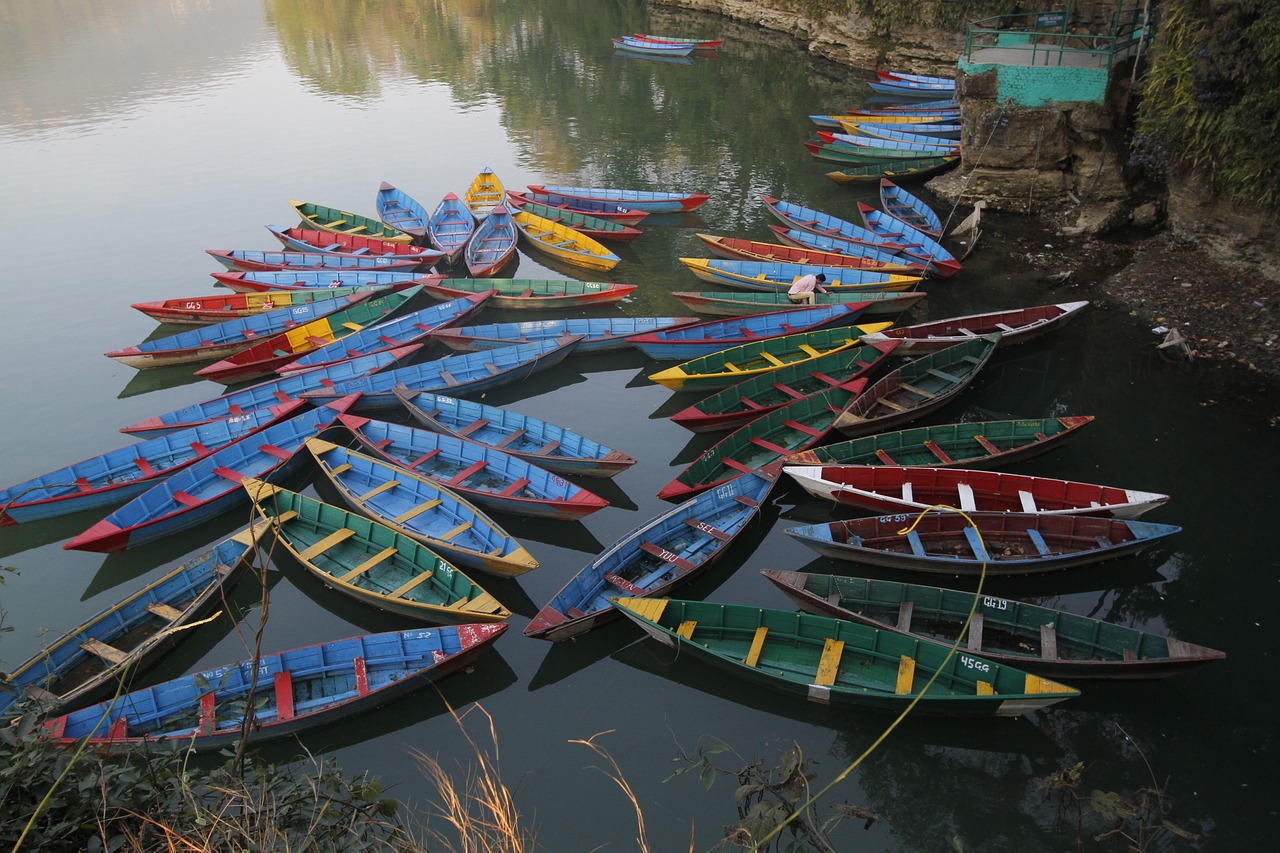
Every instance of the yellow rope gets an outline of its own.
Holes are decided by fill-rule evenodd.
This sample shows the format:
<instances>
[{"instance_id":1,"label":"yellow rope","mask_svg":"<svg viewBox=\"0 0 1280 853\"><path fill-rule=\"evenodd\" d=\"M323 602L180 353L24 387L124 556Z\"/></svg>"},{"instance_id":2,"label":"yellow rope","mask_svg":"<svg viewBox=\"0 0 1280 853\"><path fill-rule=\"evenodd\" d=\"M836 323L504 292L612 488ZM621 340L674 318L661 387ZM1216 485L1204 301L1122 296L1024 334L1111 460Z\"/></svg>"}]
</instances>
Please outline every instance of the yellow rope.
<instances>
[{"instance_id":1,"label":"yellow rope","mask_svg":"<svg viewBox=\"0 0 1280 853\"><path fill-rule=\"evenodd\" d=\"M900 725L924 696L954 655L967 632L980 600L987 567L987 550L980 531L969 516L961 510L947 505L932 505L921 512L910 526L897 532L901 537L909 534L927 513L936 509L954 512L960 515L973 527L982 548L982 565L978 586L965 622L941 663L929 679L902 711L870 746L828 784L808 799L759 842L754 849L763 849L788 824L841 782L884 742L888 735Z\"/></svg>"}]
</instances>

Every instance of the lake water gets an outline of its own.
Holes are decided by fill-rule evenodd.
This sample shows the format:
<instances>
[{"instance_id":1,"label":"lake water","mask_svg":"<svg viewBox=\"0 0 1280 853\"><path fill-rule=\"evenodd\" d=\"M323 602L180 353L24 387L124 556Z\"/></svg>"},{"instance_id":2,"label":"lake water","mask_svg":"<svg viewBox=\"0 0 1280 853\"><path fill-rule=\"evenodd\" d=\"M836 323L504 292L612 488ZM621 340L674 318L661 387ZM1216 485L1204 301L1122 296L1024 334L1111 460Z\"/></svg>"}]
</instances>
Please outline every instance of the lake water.
<instances>
[{"instance_id":1,"label":"lake water","mask_svg":"<svg viewBox=\"0 0 1280 853\"><path fill-rule=\"evenodd\" d=\"M181 370L135 372L101 355L157 332L129 303L212 292L210 248L272 248L265 224L292 225L291 197L372 214L379 182L393 182L429 207L491 166L510 189L544 182L709 192L711 200L695 213L651 218L610 278L640 286L616 311L627 315L688 314L669 292L706 289L676 259L704 255L697 232L767 238L762 192L849 217L868 191L837 187L803 149L811 113L839 112L865 99L864 72L811 61L798 43L716 18L680 16L636 2L499 0L366 4L290 0L60 2L0 4L0 154L6 331L0 381L6 423L0 482L10 484L126 443L119 427L223 392ZM1238 373L1163 359L1149 330L1112 305L1036 342L998 353L971 390L929 422L1077 414L1099 417L1080 437L1017 470L1169 493L1174 499L1149 517L1185 528L1170 546L1064 575L988 584L988 590L1177 635L1227 652L1228 659L1156 684L1086 685L1083 697L1032 717L992 721L908 720L829 796L879 813L871 830L846 825L836 836L840 849L915 851L952 850L1066 850L1075 840L1034 784L1060 766L1086 762L1085 791L1165 786L1167 818L1204 836L1203 849L1255 850L1277 825L1273 794L1277 564L1274 534L1263 535L1277 498L1274 390ZM509 633L473 669L374 713L307 734L306 747L381 778L394 795L420 808L431 792L411 753L427 751L461 776L471 748L447 710L479 702L495 721L504 778L546 850L632 849L636 832L631 808L588 749L570 741L598 736L635 790L653 850L711 849L735 816L732 776L707 791L693 774L664 781L700 744L732 747L717 759L726 770L757 759L771 765L795 743L817 762L817 784L825 784L876 739L890 719L819 706L760 691L672 653L619 623L560 646L523 637L525 623L597 551L666 507L654 493L714 439L688 433L665 418L689 403L645 379L658 365L636 352L572 361L484 400L566 425L639 458L638 464L612 482L584 482L613 505L574 525L502 518L542 564L517 581L480 580L515 612ZM0 666L13 667L38 649L46 632L60 633L244 524L245 512L136 550L105 557L60 547L96 519L93 513L0 531L0 560L19 571L0 587ZM960 276L928 285L929 298L907 321L1097 296L1089 272L1075 274L1076 286L1054 289L1024 259L1047 239L1025 223L991 216L992 227ZM682 596L785 608L759 569L840 570L783 534L785 527L839 516L791 485L776 489L765 512L729 556ZM265 648L271 651L403 624L337 596L283 561L273 573ZM228 619L201 630L151 673L155 680L245 657L254 615L234 631ZM719 52L681 64L615 55L609 37L638 30L725 36ZM516 276L562 278L568 274L522 253ZM485 727L472 714L465 729L483 740ZM294 754L289 743L265 750L272 759ZM248 583L236 595L252 608Z\"/></svg>"}]
</instances>

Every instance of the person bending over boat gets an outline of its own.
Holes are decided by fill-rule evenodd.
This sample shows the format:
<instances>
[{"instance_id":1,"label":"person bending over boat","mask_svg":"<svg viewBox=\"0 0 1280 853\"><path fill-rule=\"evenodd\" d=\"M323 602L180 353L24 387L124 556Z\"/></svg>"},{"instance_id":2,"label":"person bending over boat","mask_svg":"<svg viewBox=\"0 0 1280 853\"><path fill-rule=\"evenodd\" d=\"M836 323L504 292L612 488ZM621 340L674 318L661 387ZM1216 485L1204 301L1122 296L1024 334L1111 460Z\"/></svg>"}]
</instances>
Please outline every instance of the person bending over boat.
<instances>
[{"instance_id":1,"label":"person bending over boat","mask_svg":"<svg viewBox=\"0 0 1280 853\"><path fill-rule=\"evenodd\" d=\"M788 290L788 297L790 302L796 304L814 304L815 300L814 292L827 293L822 284L826 279L825 273L817 275L807 274L797 279Z\"/></svg>"}]
</instances>

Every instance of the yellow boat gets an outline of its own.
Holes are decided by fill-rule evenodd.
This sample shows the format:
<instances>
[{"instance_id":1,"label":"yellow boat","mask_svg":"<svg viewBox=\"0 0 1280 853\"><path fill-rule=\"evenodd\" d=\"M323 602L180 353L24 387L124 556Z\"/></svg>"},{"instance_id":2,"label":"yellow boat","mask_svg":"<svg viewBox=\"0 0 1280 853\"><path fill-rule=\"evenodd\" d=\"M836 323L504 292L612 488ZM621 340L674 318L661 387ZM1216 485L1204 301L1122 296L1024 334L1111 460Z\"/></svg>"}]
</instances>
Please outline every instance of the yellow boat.
<instances>
[{"instance_id":1,"label":"yellow boat","mask_svg":"<svg viewBox=\"0 0 1280 853\"><path fill-rule=\"evenodd\" d=\"M485 167L472 181L464 196L463 200L474 216L478 219L483 219L491 212L494 207L505 201L505 190L502 183L490 167Z\"/></svg>"},{"instance_id":2,"label":"yellow boat","mask_svg":"<svg viewBox=\"0 0 1280 853\"><path fill-rule=\"evenodd\" d=\"M515 224L521 235L532 247L544 252L565 263L584 268L603 271L612 270L620 261L619 257L593 238L563 224L519 209L513 216Z\"/></svg>"}]
</instances>

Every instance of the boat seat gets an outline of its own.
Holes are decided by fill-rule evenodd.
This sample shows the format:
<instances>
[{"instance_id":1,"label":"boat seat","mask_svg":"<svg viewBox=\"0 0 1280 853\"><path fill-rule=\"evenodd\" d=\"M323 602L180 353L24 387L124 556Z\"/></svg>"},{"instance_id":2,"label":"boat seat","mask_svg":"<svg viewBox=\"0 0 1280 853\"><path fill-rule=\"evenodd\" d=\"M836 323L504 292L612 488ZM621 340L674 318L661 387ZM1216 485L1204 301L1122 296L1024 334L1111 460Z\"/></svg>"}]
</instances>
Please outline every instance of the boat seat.
<instances>
[{"instance_id":1,"label":"boat seat","mask_svg":"<svg viewBox=\"0 0 1280 853\"><path fill-rule=\"evenodd\" d=\"M144 607L147 611L167 621L172 622L182 617L183 612L173 607L160 602L150 602Z\"/></svg>"},{"instance_id":2,"label":"boat seat","mask_svg":"<svg viewBox=\"0 0 1280 853\"><path fill-rule=\"evenodd\" d=\"M967 337L977 337L976 333L964 327L959 327L957 330L959 333Z\"/></svg>"},{"instance_id":3,"label":"boat seat","mask_svg":"<svg viewBox=\"0 0 1280 853\"><path fill-rule=\"evenodd\" d=\"M349 251L348 254L357 255L367 254L369 251L368 247L364 246L360 247L354 248Z\"/></svg>"},{"instance_id":4,"label":"boat seat","mask_svg":"<svg viewBox=\"0 0 1280 853\"><path fill-rule=\"evenodd\" d=\"M433 575L433 570L425 570L412 578L388 594L393 598L398 598L402 597L430 579Z\"/></svg>"},{"instance_id":5,"label":"boat seat","mask_svg":"<svg viewBox=\"0 0 1280 853\"><path fill-rule=\"evenodd\" d=\"M544 456L554 453L560 446L560 442L556 440L551 440L535 451L535 455Z\"/></svg>"},{"instance_id":6,"label":"boat seat","mask_svg":"<svg viewBox=\"0 0 1280 853\"><path fill-rule=\"evenodd\" d=\"M427 511L439 506L443 501L438 498L431 498L431 501L425 501L414 507L410 510L405 510L391 520L395 524L403 524L407 521L423 514Z\"/></svg>"},{"instance_id":7,"label":"boat seat","mask_svg":"<svg viewBox=\"0 0 1280 853\"><path fill-rule=\"evenodd\" d=\"M727 542L732 540L732 535L696 518L690 517L686 517L683 521L686 525L709 535L721 542Z\"/></svg>"},{"instance_id":8,"label":"boat seat","mask_svg":"<svg viewBox=\"0 0 1280 853\"><path fill-rule=\"evenodd\" d=\"M415 470L425 462L433 458L441 452L441 448L436 447L413 460L405 464L405 467L411 470Z\"/></svg>"},{"instance_id":9,"label":"boat seat","mask_svg":"<svg viewBox=\"0 0 1280 853\"><path fill-rule=\"evenodd\" d=\"M382 483L365 493L359 495L357 499L361 502L365 502L375 497L400 485L400 481L395 479L391 479Z\"/></svg>"},{"instance_id":10,"label":"boat seat","mask_svg":"<svg viewBox=\"0 0 1280 853\"><path fill-rule=\"evenodd\" d=\"M680 624L676 631L677 635L687 640L691 639L697 624L695 620L686 620Z\"/></svg>"},{"instance_id":11,"label":"boat seat","mask_svg":"<svg viewBox=\"0 0 1280 853\"><path fill-rule=\"evenodd\" d=\"M808 375L824 383L833 387L840 387L845 384L823 373L816 371L810 371Z\"/></svg>"},{"instance_id":12,"label":"boat seat","mask_svg":"<svg viewBox=\"0 0 1280 853\"><path fill-rule=\"evenodd\" d=\"M973 512L977 510L972 486L965 482L959 482L956 486L960 504L960 508L966 512Z\"/></svg>"},{"instance_id":13,"label":"boat seat","mask_svg":"<svg viewBox=\"0 0 1280 853\"><path fill-rule=\"evenodd\" d=\"M937 443L931 440L925 440L923 444L941 463L948 464L954 461Z\"/></svg>"},{"instance_id":14,"label":"boat seat","mask_svg":"<svg viewBox=\"0 0 1280 853\"><path fill-rule=\"evenodd\" d=\"M459 485L466 481L468 478L486 468L488 463L484 460L478 460L460 471L447 481L447 485Z\"/></svg>"},{"instance_id":15,"label":"boat seat","mask_svg":"<svg viewBox=\"0 0 1280 853\"><path fill-rule=\"evenodd\" d=\"M150 477L156 475L157 471L150 463L148 460L142 457L136 457L134 462L139 471L146 477Z\"/></svg>"},{"instance_id":16,"label":"boat seat","mask_svg":"<svg viewBox=\"0 0 1280 853\"><path fill-rule=\"evenodd\" d=\"M985 436L979 435L974 435L973 440L981 446L986 451L993 456L1001 453L1000 449L986 438Z\"/></svg>"},{"instance_id":17,"label":"boat seat","mask_svg":"<svg viewBox=\"0 0 1280 853\"><path fill-rule=\"evenodd\" d=\"M223 466L217 466L212 470L216 475L228 481L238 485L243 482L243 475L233 469Z\"/></svg>"},{"instance_id":18,"label":"boat seat","mask_svg":"<svg viewBox=\"0 0 1280 853\"><path fill-rule=\"evenodd\" d=\"M81 649L102 659L108 663L119 666L128 660L128 655L119 649L97 640L89 639L79 645Z\"/></svg>"},{"instance_id":19,"label":"boat seat","mask_svg":"<svg viewBox=\"0 0 1280 853\"><path fill-rule=\"evenodd\" d=\"M1041 652L1041 656L1043 660L1058 660L1058 654L1056 629L1053 623L1045 623L1040 626Z\"/></svg>"},{"instance_id":20,"label":"boat seat","mask_svg":"<svg viewBox=\"0 0 1280 853\"><path fill-rule=\"evenodd\" d=\"M198 730L203 734L212 734L216 729L216 706L217 702L215 693L211 690L201 696L198 724Z\"/></svg>"},{"instance_id":21,"label":"boat seat","mask_svg":"<svg viewBox=\"0 0 1280 853\"><path fill-rule=\"evenodd\" d=\"M748 439L750 443L769 451L783 455L788 455L792 453L792 450L757 436L753 436Z\"/></svg>"},{"instance_id":22,"label":"boat seat","mask_svg":"<svg viewBox=\"0 0 1280 853\"><path fill-rule=\"evenodd\" d=\"M93 491L93 487L85 477L79 477L74 481L77 488L80 492L86 492Z\"/></svg>"},{"instance_id":23,"label":"boat seat","mask_svg":"<svg viewBox=\"0 0 1280 853\"><path fill-rule=\"evenodd\" d=\"M927 399L936 399L937 395L934 393L910 384L903 382L899 383L900 388L911 393L921 396Z\"/></svg>"},{"instance_id":24,"label":"boat seat","mask_svg":"<svg viewBox=\"0 0 1280 853\"><path fill-rule=\"evenodd\" d=\"M808 344L800 344L798 349L813 358L819 357L823 354Z\"/></svg>"},{"instance_id":25,"label":"boat seat","mask_svg":"<svg viewBox=\"0 0 1280 853\"><path fill-rule=\"evenodd\" d=\"M1029 491L1023 490L1019 490L1018 495L1022 511L1028 513L1035 513L1039 512L1033 494Z\"/></svg>"},{"instance_id":26,"label":"boat seat","mask_svg":"<svg viewBox=\"0 0 1280 853\"><path fill-rule=\"evenodd\" d=\"M571 617L577 619L583 618L587 616L585 612L575 607L568 607L566 613Z\"/></svg>"},{"instance_id":27,"label":"boat seat","mask_svg":"<svg viewBox=\"0 0 1280 853\"><path fill-rule=\"evenodd\" d=\"M459 383L454 376L446 369L439 369L439 377L449 386L457 385Z\"/></svg>"},{"instance_id":28,"label":"boat seat","mask_svg":"<svg viewBox=\"0 0 1280 853\"><path fill-rule=\"evenodd\" d=\"M322 247L322 251L329 252L333 252L341 248L342 244L338 242L334 242Z\"/></svg>"},{"instance_id":29,"label":"boat seat","mask_svg":"<svg viewBox=\"0 0 1280 853\"><path fill-rule=\"evenodd\" d=\"M265 443L257 446L258 450L282 461L287 461L292 458L293 452L285 450L273 444Z\"/></svg>"},{"instance_id":30,"label":"boat seat","mask_svg":"<svg viewBox=\"0 0 1280 853\"><path fill-rule=\"evenodd\" d=\"M491 361L484 362L484 366L489 373L495 376L504 373L503 369Z\"/></svg>"},{"instance_id":31,"label":"boat seat","mask_svg":"<svg viewBox=\"0 0 1280 853\"><path fill-rule=\"evenodd\" d=\"M171 497L177 502L191 508L199 507L204 503L201 499L197 498L182 490L175 490L171 493Z\"/></svg>"},{"instance_id":32,"label":"boat seat","mask_svg":"<svg viewBox=\"0 0 1280 853\"><path fill-rule=\"evenodd\" d=\"M1111 548L1115 543L1103 536L1099 535L1094 537L1094 541L1102 548Z\"/></svg>"},{"instance_id":33,"label":"boat seat","mask_svg":"<svg viewBox=\"0 0 1280 853\"><path fill-rule=\"evenodd\" d=\"M366 661L363 657L357 657L353 659L353 667L355 676L357 696L365 696L370 692L368 682L367 666Z\"/></svg>"},{"instance_id":34,"label":"boat seat","mask_svg":"<svg viewBox=\"0 0 1280 853\"><path fill-rule=\"evenodd\" d=\"M734 373L737 372L743 372L742 368L740 368L733 364L729 362L725 362L724 367L726 372Z\"/></svg>"},{"instance_id":35,"label":"boat seat","mask_svg":"<svg viewBox=\"0 0 1280 853\"><path fill-rule=\"evenodd\" d=\"M980 651L982 647L985 621L983 612L975 612L969 624L968 638L968 642L967 646L970 651Z\"/></svg>"},{"instance_id":36,"label":"boat seat","mask_svg":"<svg viewBox=\"0 0 1280 853\"><path fill-rule=\"evenodd\" d=\"M913 489L912 482L908 480L903 482L901 489L901 497L903 501L909 502L913 502Z\"/></svg>"},{"instance_id":37,"label":"boat seat","mask_svg":"<svg viewBox=\"0 0 1280 853\"><path fill-rule=\"evenodd\" d=\"M770 386L779 391L785 395L794 399L803 399L806 395L780 382L773 382Z\"/></svg>"},{"instance_id":38,"label":"boat seat","mask_svg":"<svg viewBox=\"0 0 1280 853\"><path fill-rule=\"evenodd\" d=\"M981 696L986 695L994 695L995 693L993 685L991 683L984 680L977 680L975 687L975 695Z\"/></svg>"},{"instance_id":39,"label":"boat seat","mask_svg":"<svg viewBox=\"0 0 1280 853\"><path fill-rule=\"evenodd\" d=\"M451 541L458 536L472 528L473 522L469 520L463 522L452 529L441 535L436 538L446 542Z\"/></svg>"},{"instance_id":40,"label":"boat seat","mask_svg":"<svg viewBox=\"0 0 1280 853\"><path fill-rule=\"evenodd\" d=\"M275 696L277 721L285 721L293 718L295 714L294 701L292 686L292 674L288 671L279 671L274 674L273 682Z\"/></svg>"},{"instance_id":41,"label":"boat seat","mask_svg":"<svg viewBox=\"0 0 1280 853\"><path fill-rule=\"evenodd\" d=\"M994 324L996 328L1006 333L1010 333L1017 331L1012 327L1003 323L998 322Z\"/></svg>"},{"instance_id":42,"label":"boat seat","mask_svg":"<svg viewBox=\"0 0 1280 853\"><path fill-rule=\"evenodd\" d=\"M928 368L925 372L931 375L942 379L948 382L957 384L961 382L960 379L952 374L946 372L935 368Z\"/></svg>"},{"instance_id":43,"label":"boat seat","mask_svg":"<svg viewBox=\"0 0 1280 853\"><path fill-rule=\"evenodd\" d=\"M744 661L745 665L752 667L757 666L768 631L767 626L760 626L755 631L752 642L747 655Z\"/></svg>"},{"instance_id":44,"label":"boat seat","mask_svg":"<svg viewBox=\"0 0 1280 853\"><path fill-rule=\"evenodd\" d=\"M337 219L339 220L334 220L327 223L327 227L331 227L329 228L340 226L346 224L346 219Z\"/></svg>"},{"instance_id":45,"label":"boat seat","mask_svg":"<svg viewBox=\"0 0 1280 853\"><path fill-rule=\"evenodd\" d=\"M1048 440L1048 436L1044 433L1040 432L1036 432L1034 435L1037 441L1044 441Z\"/></svg>"},{"instance_id":46,"label":"boat seat","mask_svg":"<svg viewBox=\"0 0 1280 853\"><path fill-rule=\"evenodd\" d=\"M348 528L340 528L299 553L299 558L304 561L309 561L347 539L355 535L355 531Z\"/></svg>"},{"instance_id":47,"label":"boat seat","mask_svg":"<svg viewBox=\"0 0 1280 853\"><path fill-rule=\"evenodd\" d=\"M344 574L337 577L338 582L351 583L354 579L367 572L398 552L396 547L387 547Z\"/></svg>"},{"instance_id":48,"label":"boat seat","mask_svg":"<svg viewBox=\"0 0 1280 853\"><path fill-rule=\"evenodd\" d=\"M519 478L500 491L498 495L505 497L510 497L515 495L530 484L529 478Z\"/></svg>"},{"instance_id":49,"label":"boat seat","mask_svg":"<svg viewBox=\"0 0 1280 853\"><path fill-rule=\"evenodd\" d=\"M904 600L900 604L896 626L898 631L909 632L913 614L914 602L910 600Z\"/></svg>"},{"instance_id":50,"label":"boat seat","mask_svg":"<svg viewBox=\"0 0 1280 853\"><path fill-rule=\"evenodd\" d=\"M972 526L966 526L964 529L964 535L976 559L981 560L989 560L990 558L980 538L978 531Z\"/></svg>"},{"instance_id":51,"label":"boat seat","mask_svg":"<svg viewBox=\"0 0 1280 853\"><path fill-rule=\"evenodd\" d=\"M1047 557L1052 554L1039 530L1032 528L1027 528L1026 534L1036 549L1040 556Z\"/></svg>"},{"instance_id":52,"label":"boat seat","mask_svg":"<svg viewBox=\"0 0 1280 853\"><path fill-rule=\"evenodd\" d=\"M763 350L760 355L763 359L778 367L785 366L786 363L771 353Z\"/></svg>"},{"instance_id":53,"label":"boat seat","mask_svg":"<svg viewBox=\"0 0 1280 853\"><path fill-rule=\"evenodd\" d=\"M525 429L517 429L506 436L493 446L499 449L502 449L515 442L523 438L526 434Z\"/></svg>"},{"instance_id":54,"label":"boat seat","mask_svg":"<svg viewBox=\"0 0 1280 853\"><path fill-rule=\"evenodd\" d=\"M903 412L907 410L907 408L886 397L882 397L875 400L875 403L885 406L885 407L898 412Z\"/></svg>"},{"instance_id":55,"label":"boat seat","mask_svg":"<svg viewBox=\"0 0 1280 853\"><path fill-rule=\"evenodd\" d=\"M526 289L517 294L521 297L533 297L533 289Z\"/></svg>"},{"instance_id":56,"label":"boat seat","mask_svg":"<svg viewBox=\"0 0 1280 853\"><path fill-rule=\"evenodd\" d=\"M914 680L915 659L903 654L900 658L895 688L895 695L906 695L912 693Z\"/></svg>"},{"instance_id":57,"label":"boat seat","mask_svg":"<svg viewBox=\"0 0 1280 853\"><path fill-rule=\"evenodd\" d=\"M887 465L898 465L890 456L887 452L882 449L877 449L875 452L875 456L882 462Z\"/></svg>"},{"instance_id":58,"label":"boat seat","mask_svg":"<svg viewBox=\"0 0 1280 853\"><path fill-rule=\"evenodd\" d=\"M481 418L471 422L459 429L455 430L456 434L463 436L468 436L472 433L488 425L489 420Z\"/></svg>"},{"instance_id":59,"label":"boat seat","mask_svg":"<svg viewBox=\"0 0 1280 853\"><path fill-rule=\"evenodd\" d=\"M746 410L759 410L765 407L762 405L747 397L744 396L739 398L739 402Z\"/></svg>"},{"instance_id":60,"label":"boat seat","mask_svg":"<svg viewBox=\"0 0 1280 853\"><path fill-rule=\"evenodd\" d=\"M674 553L651 542L645 541L639 544L639 549L653 556L657 557L664 562L670 563L684 572L690 571L695 568L694 564Z\"/></svg>"},{"instance_id":61,"label":"boat seat","mask_svg":"<svg viewBox=\"0 0 1280 853\"><path fill-rule=\"evenodd\" d=\"M826 432L790 419L783 421L784 425L815 438L821 438Z\"/></svg>"},{"instance_id":62,"label":"boat seat","mask_svg":"<svg viewBox=\"0 0 1280 853\"><path fill-rule=\"evenodd\" d=\"M927 553L924 547L920 537L917 531L912 528L906 535L909 544L914 555L918 557L926 557Z\"/></svg>"},{"instance_id":63,"label":"boat seat","mask_svg":"<svg viewBox=\"0 0 1280 853\"><path fill-rule=\"evenodd\" d=\"M610 584L634 596L642 596L647 593L643 588L632 583L612 572L605 572L602 577Z\"/></svg>"},{"instance_id":64,"label":"boat seat","mask_svg":"<svg viewBox=\"0 0 1280 853\"><path fill-rule=\"evenodd\" d=\"M840 662L845 644L843 641L838 641L829 637L824 640L824 648L815 675L815 684L821 686L829 686L835 684L838 676Z\"/></svg>"},{"instance_id":65,"label":"boat seat","mask_svg":"<svg viewBox=\"0 0 1280 853\"><path fill-rule=\"evenodd\" d=\"M966 355L961 357L961 360L968 362L975 365L979 365L982 363L981 359L971 355Z\"/></svg>"}]
</instances>

